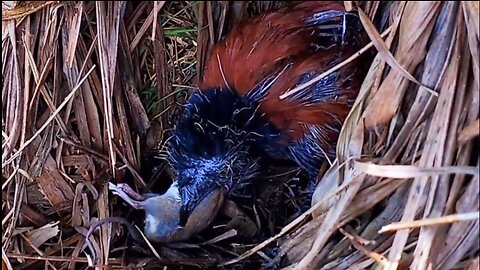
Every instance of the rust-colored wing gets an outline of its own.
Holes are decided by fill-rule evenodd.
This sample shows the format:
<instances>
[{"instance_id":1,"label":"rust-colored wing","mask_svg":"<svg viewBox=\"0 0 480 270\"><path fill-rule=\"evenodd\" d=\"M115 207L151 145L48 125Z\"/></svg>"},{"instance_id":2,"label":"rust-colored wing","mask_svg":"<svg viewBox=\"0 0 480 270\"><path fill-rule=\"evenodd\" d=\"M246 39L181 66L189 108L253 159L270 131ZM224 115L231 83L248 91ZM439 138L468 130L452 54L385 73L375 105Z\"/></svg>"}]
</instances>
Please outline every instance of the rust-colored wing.
<instances>
[{"instance_id":1,"label":"rust-colored wing","mask_svg":"<svg viewBox=\"0 0 480 270\"><path fill-rule=\"evenodd\" d=\"M260 109L271 123L278 128L289 132L290 136L289 150L297 162L310 171L317 171L320 160L326 157L331 157L335 156L336 143L340 129L357 95L366 72L365 68L356 62L350 63L320 80L320 81L281 101L280 96L288 90L297 86L326 71L347 58L354 53L351 47L337 46L326 51L297 60L291 63L271 77L272 82L260 84L265 85L271 84L267 91L258 87L253 90L266 92L260 103ZM260 95L251 92L247 95L259 97Z\"/></svg>"},{"instance_id":2,"label":"rust-colored wing","mask_svg":"<svg viewBox=\"0 0 480 270\"><path fill-rule=\"evenodd\" d=\"M350 63L311 86L281 101L280 96L289 90L324 72L349 57L365 45L367 39L358 18L355 14L345 12L341 2L304 2L261 16L251 21L235 27L227 38L215 46L208 62L204 80L200 86L201 90L216 88L230 88L249 100L260 104L259 109L274 126L290 135L287 146L293 158L303 167L314 173L318 168L319 161L328 156L334 156L338 133L357 95L366 71L365 65L368 61L361 59Z\"/></svg>"},{"instance_id":3,"label":"rust-colored wing","mask_svg":"<svg viewBox=\"0 0 480 270\"><path fill-rule=\"evenodd\" d=\"M327 2L315 1L311 2L296 3L273 12L267 12L248 21L235 25L227 37L213 47L207 62L203 80L200 84L200 89L203 90L228 86L235 89L239 94L244 94L250 90L266 76L275 71L282 62L306 53L311 53L322 48L322 44L328 45L332 43L331 28L331 23L336 20L337 28L339 19L338 13L344 11L343 3L339 2Z\"/></svg>"}]
</instances>

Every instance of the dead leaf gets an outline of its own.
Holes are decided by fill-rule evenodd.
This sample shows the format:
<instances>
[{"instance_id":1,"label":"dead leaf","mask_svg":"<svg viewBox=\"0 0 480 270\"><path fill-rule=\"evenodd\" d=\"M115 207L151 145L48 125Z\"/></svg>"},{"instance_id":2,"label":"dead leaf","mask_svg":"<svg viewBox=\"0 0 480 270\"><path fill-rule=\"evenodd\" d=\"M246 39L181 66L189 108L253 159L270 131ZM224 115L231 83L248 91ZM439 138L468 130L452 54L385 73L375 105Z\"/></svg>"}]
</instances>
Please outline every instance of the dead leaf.
<instances>
[{"instance_id":1,"label":"dead leaf","mask_svg":"<svg viewBox=\"0 0 480 270\"><path fill-rule=\"evenodd\" d=\"M339 177L338 164L336 161L328 170L325 174L323 178L321 179L316 187L314 192L312 196L312 201L311 205L312 207L316 204L326 199L328 195L330 195L339 185ZM320 216L322 214L332 207L334 201L330 199L328 203L324 204L313 212L312 215L314 217Z\"/></svg>"},{"instance_id":2,"label":"dead leaf","mask_svg":"<svg viewBox=\"0 0 480 270\"><path fill-rule=\"evenodd\" d=\"M13 270L13 267L11 265L9 260L8 259L6 253L5 255L5 251L3 247L2 248L2 270Z\"/></svg>"},{"instance_id":3,"label":"dead leaf","mask_svg":"<svg viewBox=\"0 0 480 270\"><path fill-rule=\"evenodd\" d=\"M361 172L374 176L400 179L427 176L447 174L458 174L479 175L478 168L471 166L454 166L432 167L429 168L425 167L420 167L412 165L380 165L374 164L370 162L365 162L355 161L354 164L355 169Z\"/></svg>"},{"instance_id":4,"label":"dead leaf","mask_svg":"<svg viewBox=\"0 0 480 270\"><path fill-rule=\"evenodd\" d=\"M378 52L381 55L383 60L387 63L393 68L398 70L401 74L413 82L423 87L427 90L433 95L437 96L437 93L421 83L415 78L406 70L401 66L392 54L374 25L368 17L363 11L364 10L359 9L358 12L363 25L366 31Z\"/></svg>"},{"instance_id":5,"label":"dead leaf","mask_svg":"<svg viewBox=\"0 0 480 270\"><path fill-rule=\"evenodd\" d=\"M68 39L67 50L67 54L66 61L70 68L72 67L74 56L75 58L75 53L80 32L80 28L82 19L84 2L77 2L73 8L66 7L67 14L65 15L69 18L67 21L67 25L69 30Z\"/></svg>"},{"instance_id":6,"label":"dead leaf","mask_svg":"<svg viewBox=\"0 0 480 270\"><path fill-rule=\"evenodd\" d=\"M316 236L310 251L306 254L294 268L295 269L302 269L307 267L311 267L314 260L331 235L336 229L337 223L340 221L341 215L361 187L365 174L357 174L353 169L349 167L348 162L345 170L344 183L342 184L350 184L349 188L338 197L340 197L330 209L326 215L325 220L321 225L319 230L316 234ZM350 140L343 143L348 143L347 150L348 154L347 158L356 157L360 157L363 148L364 136L364 129L363 122L351 123L353 126L353 131Z\"/></svg>"},{"instance_id":7,"label":"dead leaf","mask_svg":"<svg viewBox=\"0 0 480 270\"><path fill-rule=\"evenodd\" d=\"M25 233L25 236L31 240L35 247L39 247L45 243L52 238L58 235L60 231L58 226L59 222L58 221L56 222L52 222L41 227L42 228L35 229Z\"/></svg>"},{"instance_id":8,"label":"dead leaf","mask_svg":"<svg viewBox=\"0 0 480 270\"><path fill-rule=\"evenodd\" d=\"M400 39L395 57L398 63L411 73L417 66L424 58L426 51L426 45L431 33L440 6L440 2L408 2L405 8L404 15L400 23ZM376 94L370 102L364 113L366 129L381 128L390 121L397 111L409 82L409 81L399 69L392 69L382 83Z\"/></svg>"},{"instance_id":9,"label":"dead leaf","mask_svg":"<svg viewBox=\"0 0 480 270\"><path fill-rule=\"evenodd\" d=\"M2 20L10 20L15 19L26 16L35 12L49 5L58 3L61 1L5 1L11 3L4 6L4 1L2 1Z\"/></svg>"},{"instance_id":10,"label":"dead leaf","mask_svg":"<svg viewBox=\"0 0 480 270\"><path fill-rule=\"evenodd\" d=\"M424 226L430 226L439 225L457 222L466 221L476 220L480 219L480 212L471 212L467 213L455 214L452 215L444 216L437 218L429 218L425 219L406 222L402 222L390 224L382 227L382 229L378 232L381 233L397 230L404 229L409 229L416 228Z\"/></svg>"}]
</instances>

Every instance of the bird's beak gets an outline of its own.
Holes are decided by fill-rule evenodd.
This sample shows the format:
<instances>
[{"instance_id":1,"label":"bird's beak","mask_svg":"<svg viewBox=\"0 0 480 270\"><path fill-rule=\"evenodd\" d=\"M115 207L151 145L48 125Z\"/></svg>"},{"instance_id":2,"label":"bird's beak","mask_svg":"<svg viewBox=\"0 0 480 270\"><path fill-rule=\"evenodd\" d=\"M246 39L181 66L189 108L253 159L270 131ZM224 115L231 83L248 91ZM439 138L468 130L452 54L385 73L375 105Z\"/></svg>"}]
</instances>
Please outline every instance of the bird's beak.
<instances>
[{"instance_id":1,"label":"bird's beak","mask_svg":"<svg viewBox=\"0 0 480 270\"><path fill-rule=\"evenodd\" d=\"M174 229L170 227L171 231L166 231L162 234L158 234L158 231L149 234L154 241L167 243L184 241L201 232L209 227L222 207L226 192L224 188L216 188L209 193L205 198L200 201L190 214L184 226ZM176 210L180 210L180 205ZM171 208L170 211L176 211ZM173 212L172 215L176 215ZM163 236L160 238L157 236Z\"/></svg>"},{"instance_id":2,"label":"bird's beak","mask_svg":"<svg viewBox=\"0 0 480 270\"><path fill-rule=\"evenodd\" d=\"M200 232L207 228L213 221L217 215L223 204L225 197L227 191L223 188L216 188L209 193L193 210L190 215L183 229L190 236Z\"/></svg>"}]
</instances>

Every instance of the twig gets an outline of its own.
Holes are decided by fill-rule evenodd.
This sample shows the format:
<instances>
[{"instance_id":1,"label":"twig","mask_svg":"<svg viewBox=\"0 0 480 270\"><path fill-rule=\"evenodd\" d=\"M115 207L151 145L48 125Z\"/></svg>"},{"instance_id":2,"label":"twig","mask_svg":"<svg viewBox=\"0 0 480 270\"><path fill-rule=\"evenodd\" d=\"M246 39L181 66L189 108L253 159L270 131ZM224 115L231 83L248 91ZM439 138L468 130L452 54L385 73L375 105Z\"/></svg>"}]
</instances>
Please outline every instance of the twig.
<instances>
[{"instance_id":1,"label":"twig","mask_svg":"<svg viewBox=\"0 0 480 270\"><path fill-rule=\"evenodd\" d=\"M435 218L429 218L420 220L404 222L399 222L390 224L382 227L379 233L381 233L398 230L416 228L426 226L438 225L471 220L480 219L480 212L476 212L464 213L460 214L456 214Z\"/></svg>"},{"instance_id":2,"label":"twig","mask_svg":"<svg viewBox=\"0 0 480 270\"><path fill-rule=\"evenodd\" d=\"M362 244L361 241L366 239L361 239L359 235L349 233L342 228L339 228L339 231L347 237L355 248L363 253L371 259L384 266L388 262L387 258L383 255L373 251L369 250L364 246L366 244Z\"/></svg>"},{"instance_id":3,"label":"twig","mask_svg":"<svg viewBox=\"0 0 480 270\"><path fill-rule=\"evenodd\" d=\"M423 176L441 175L450 174L465 174L469 175L478 176L479 174L479 168L472 166L454 166L432 167L422 167L410 165L379 165L372 163L368 162L363 162L356 160L354 164L354 168L359 172L362 172L373 176L390 178L397 179L411 178Z\"/></svg>"},{"instance_id":4,"label":"twig","mask_svg":"<svg viewBox=\"0 0 480 270\"><path fill-rule=\"evenodd\" d=\"M88 259L84 258L80 258L56 256L34 256L30 255L20 254L7 253L7 257L14 258L26 259L37 260L49 261L68 262L75 262L86 263Z\"/></svg>"}]
</instances>

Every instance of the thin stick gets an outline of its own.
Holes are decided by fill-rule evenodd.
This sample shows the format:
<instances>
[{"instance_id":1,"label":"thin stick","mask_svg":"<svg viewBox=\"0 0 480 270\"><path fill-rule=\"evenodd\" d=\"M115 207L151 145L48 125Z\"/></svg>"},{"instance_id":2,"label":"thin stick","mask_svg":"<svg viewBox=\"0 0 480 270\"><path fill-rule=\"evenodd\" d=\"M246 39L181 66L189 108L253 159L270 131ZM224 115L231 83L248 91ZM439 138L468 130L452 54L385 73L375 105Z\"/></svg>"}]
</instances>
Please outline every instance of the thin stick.
<instances>
[{"instance_id":1,"label":"thin stick","mask_svg":"<svg viewBox=\"0 0 480 270\"><path fill-rule=\"evenodd\" d=\"M471 220L480 219L480 212L476 212L464 213L460 214L456 214L435 218L430 218L419 220L404 222L399 222L390 224L382 227L379 233L381 233L398 230L416 228L426 226L439 225L457 222L463 221L467 221Z\"/></svg>"},{"instance_id":2,"label":"thin stick","mask_svg":"<svg viewBox=\"0 0 480 270\"><path fill-rule=\"evenodd\" d=\"M479 168L472 166L454 166L432 167L422 167L410 165L379 165L372 163L363 162L356 160L354 164L354 168L359 172L362 172L367 174L373 176L397 179L404 179L417 177L424 176L443 175L450 174L465 174L469 175L478 176L479 174Z\"/></svg>"},{"instance_id":3,"label":"thin stick","mask_svg":"<svg viewBox=\"0 0 480 270\"><path fill-rule=\"evenodd\" d=\"M20 254L7 253L7 257L12 258L28 259L35 260L51 261L66 262L72 262L87 263L87 259L85 258L66 257L56 256L36 256Z\"/></svg>"}]
</instances>

